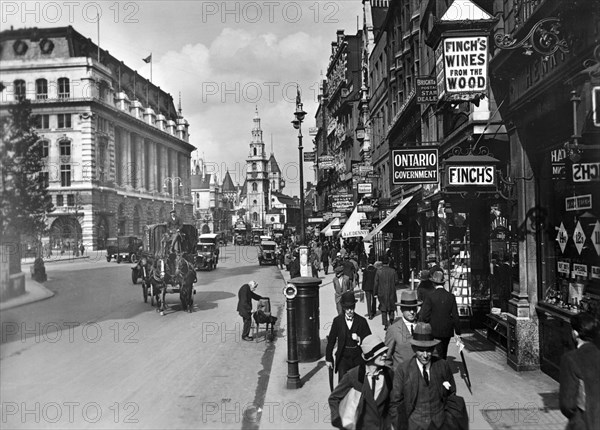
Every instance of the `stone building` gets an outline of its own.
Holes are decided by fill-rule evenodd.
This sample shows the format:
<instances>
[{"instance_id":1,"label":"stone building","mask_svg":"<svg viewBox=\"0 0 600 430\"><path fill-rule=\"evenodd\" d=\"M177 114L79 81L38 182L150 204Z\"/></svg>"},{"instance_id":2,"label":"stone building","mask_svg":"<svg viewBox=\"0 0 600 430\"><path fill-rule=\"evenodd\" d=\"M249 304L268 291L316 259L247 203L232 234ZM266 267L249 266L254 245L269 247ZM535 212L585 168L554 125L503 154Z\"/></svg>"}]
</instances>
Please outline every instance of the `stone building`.
<instances>
[{"instance_id":1,"label":"stone building","mask_svg":"<svg viewBox=\"0 0 600 430\"><path fill-rule=\"evenodd\" d=\"M196 148L189 143L189 124L182 115L181 106L176 109L172 96L161 89L70 27L13 29L0 32L0 60L2 64L2 86L0 109L3 115L21 96L31 100L38 134L44 145L45 167L42 176L47 184L56 210L46 215L50 234L45 240L54 249L71 249L83 242L87 249L104 249L107 238L122 235L142 236L144 225L164 221L173 206L186 219L192 219L192 205L189 193L190 171L190 154Z\"/></svg>"}]
</instances>

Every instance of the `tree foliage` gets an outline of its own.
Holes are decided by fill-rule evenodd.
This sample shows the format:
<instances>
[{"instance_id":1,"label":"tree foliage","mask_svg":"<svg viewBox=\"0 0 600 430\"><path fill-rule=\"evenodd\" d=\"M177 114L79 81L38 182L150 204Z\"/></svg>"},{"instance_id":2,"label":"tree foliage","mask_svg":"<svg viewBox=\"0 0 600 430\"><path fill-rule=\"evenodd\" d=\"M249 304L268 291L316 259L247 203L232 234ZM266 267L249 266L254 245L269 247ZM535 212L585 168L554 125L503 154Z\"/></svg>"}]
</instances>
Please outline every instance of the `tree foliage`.
<instances>
[{"instance_id":1,"label":"tree foliage","mask_svg":"<svg viewBox=\"0 0 600 430\"><path fill-rule=\"evenodd\" d=\"M1 189L0 202L0 241L9 237L25 233L36 237L45 231L45 214L53 209L52 202L45 184L40 175L44 166L43 161L42 144L33 127L33 119L31 113L31 104L29 100L24 99L9 110L9 115L0 117L0 185Z\"/></svg>"}]
</instances>

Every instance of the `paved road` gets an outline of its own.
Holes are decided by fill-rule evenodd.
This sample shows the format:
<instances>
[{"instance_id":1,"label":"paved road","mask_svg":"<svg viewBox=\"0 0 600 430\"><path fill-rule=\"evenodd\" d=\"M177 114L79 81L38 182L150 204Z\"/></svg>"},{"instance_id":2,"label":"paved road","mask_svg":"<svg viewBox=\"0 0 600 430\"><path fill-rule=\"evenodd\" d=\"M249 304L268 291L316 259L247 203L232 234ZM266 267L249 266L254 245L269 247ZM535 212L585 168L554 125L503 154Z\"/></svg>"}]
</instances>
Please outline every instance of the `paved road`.
<instances>
[{"instance_id":1,"label":"paved road","mask_svg":"<svg viewBox=\"0 0 600 430\"><path fill-rule=\"evenodd\" d=\"M108 263L101 258L67 263L47 264L49 280L45 285L56 294L53 298L2 312L1 322L0 368L1 428L254 428L255 403L260 405L268 382L274 347L270 343L241 341L241 319L236 312L238 288L252 278L259 282L259 294L272 297L281 294L282 281L280 273L275 266L258 266L255 247L230 247L222 249L219 267L211 272L199 272L194 313L181 312L178 294L167 295L168 311L162 317L147 303L143 303L141 285L131 285L130 264Z\"/></svg>"}]
</instances>

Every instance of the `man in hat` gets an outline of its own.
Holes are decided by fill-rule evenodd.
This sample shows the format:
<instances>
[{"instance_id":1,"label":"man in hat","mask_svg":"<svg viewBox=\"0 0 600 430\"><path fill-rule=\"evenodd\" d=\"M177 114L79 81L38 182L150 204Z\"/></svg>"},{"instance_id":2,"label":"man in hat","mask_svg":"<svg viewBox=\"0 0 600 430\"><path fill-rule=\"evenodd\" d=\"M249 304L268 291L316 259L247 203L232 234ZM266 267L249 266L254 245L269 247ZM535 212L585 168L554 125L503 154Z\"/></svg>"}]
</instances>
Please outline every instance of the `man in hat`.
<instances>
[{"instance_id":1,"label":"man in hat","mask_svg":"<svg viewBox=\"0 0 600 430\"><path fill-rule=\"evenodd\" d=\"M416 317L418 307L422 304L417 298L417 293L413 290L402 290L400 294L400 302L398 303L402 316L390 326L386 332L385 343L388 348L387 364L394 369L399 365L412 357L413 353L410 342L415 326L417 322Z\"/></svg>"},{"instance_id":2,"label":"man in hat","mask_svg":"<svg viewBox=\"0 0 600 430\"><path fill-rule=\"evenodd\" d=\"M175 210L176 209L170 210L170 217L167 223L167 230L171 238L171 245L169 251L172 252L176 252L176 250L181 250L180 236L179 232L183 224L182 223Z\"/></svg>"},{"instance_id":3,"label":"man in hat","mask_svg":"<svg viewBox=\"0 0 600 430\"><path fill-rule=\"evenodd\" d=\"M247 341L252 341L253 337L249 335L251 326L252 299L257 300L264 298L254 292L258 285L256 281L252 280L241 287L238 293L238 301L237 310L239 314L243 319L242 340Z\"/></svg>"},{"instance_id":4,"label":"man in hat","mask_svg":"<svg viewBox=\"0 0 600 430\"><path fill-rule=\"evenodd\" d=\"M382 323L386 331L392 322L393 323L395 316L397 298L396 293L396 288L399 283L397 272L390 266L390 261L387 256L383 256L382 259L383 266L377 272L375 276L374 289L374 295L379 299L379 308L382 313Z\"/></svg>"},{"instance_id":5,"label":"man in hat","mask_svg":"<svg viewBox=\"0 0 600 430\"><path fill-rule=\"evenodd\" d=\"M445 428L445 402L447 397L456 392L455 381L451 370L446 360L433 356L433 350L440 341L433 338L431 325L420 322L415 325L413 337L410 341L415 356L400 365L395 370L390 404L392 423L396 429L420 430L436 430Z\"/></svg>"},{"instance_id":6,"label":"man in hat","mask_svg":"<svg viewBox=\"0 0 600 430\"><path fill-rule=\"evenodd\" d=\"M440 340L437 350L440 357L446 360L449 342L455 333L459 337L461 333L457 305L455 296L444 288L445 280L443 270L439 267L432 270L431 275L431 280L435 286L435 289L427 295L424 302L419 315L419 321L430 323L431 325L434 338Z\"/></svg>"},{"instance_id":7,"label":"man in hat","mask_svg":"<svg viewBox=\"0 0 600 430\"><path fill-rule=\"evenodd\" d=\"M297 250L294 250L292 254L292 259L289 266L290 278L291 279L302 276L301 275L300 262L299 254Z\"/></svg>"},{"instance_id":8,"label":"man in hat","mask_svg":"<svg viewBox=\"0 0 600 430\"><path fill-rule=\"evenodd\" d=\"M334 291L334 296L338 315L341 315L343 312L341 304L341 298L344 293L352 290L348 276L344 274L344 269L342 265L334 267L335 275L333 279Z\"/></svg>"},{"instance_id":9,"label":"man in hat","mask_svg":"<svg viewBox=\"0 0 600 430\"><path fill-rule=\"evenodd\" d=\"M367 310L367 315L369 320L373 319L376 313L376 301L373 296L374 283L375 277L377 270L374 264L374 256L372 260L370 258L368 266L364 269L363 274L363 279L362 288L365 293L366 298Z\"/></svg>"},{"instance_id":10,"label":"man in hat","mask_svg":"<svg viewBox=\"0 0 600 430\"><path fill-rule=\"evenodd\" d=\"M336 316L333 320L329 335L327 336L326 357L326 365L338 372L338 382L342 378L347 371L356 366L362 363L361 351L359 346L362 339L363 339L372 333L366 319L355 313L356 298L351 290L342 295L340 303L344 313ZM337 347L334 363L333 350L337 343Z\"/></svg>"},{"instance_id":11,"label":"man in hat","mask_svg":"<svg viewBox=\"0 0 600 430\"><path fill-rule=\"evenodd\" d=\"M417 288L417 299L422 302L424 301L426 295L427 295L435 289L434 285L430 278L430 270L426 269L425 270L421 270L419 274L419 278L420 282ZM434 269L436 268L431 268Z\"/></svg>"},{"instance_id":12,"label":"man in hat","mask_svg":"<svg viewBox=\"0 0 600 430\"><path fill-rule=\"evenodd\" d=\"M331 422L334 427L342 428L342 422L339 409L341 401L352 388L362 394L358 406L358 415L355 429L389 429L391 424L389 412L390 397L393 379L393 371L385 363L387 348L377 335L371 334L364 338L360 346L364 363L348 371L328 398L331 412Z\"/></svg>"}]
</instances>

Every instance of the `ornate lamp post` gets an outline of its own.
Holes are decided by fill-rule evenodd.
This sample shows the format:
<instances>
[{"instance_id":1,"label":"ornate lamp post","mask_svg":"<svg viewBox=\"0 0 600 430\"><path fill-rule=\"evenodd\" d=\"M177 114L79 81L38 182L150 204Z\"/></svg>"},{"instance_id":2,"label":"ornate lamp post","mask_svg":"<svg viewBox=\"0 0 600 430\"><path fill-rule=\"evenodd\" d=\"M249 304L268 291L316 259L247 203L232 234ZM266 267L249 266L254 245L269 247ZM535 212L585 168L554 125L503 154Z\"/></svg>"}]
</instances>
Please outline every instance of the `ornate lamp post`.
<instances>
[{"instance_id":1,"label":"ornate lamp post","mask_svg":"<svg viewBox=\"0 0 600 430\"><path fill-rule=\"evenodd\" d=\"M294 128L298 130L298 139L299 161L300 183L300 222L301 226L300 237L300 244L305 244L305 233L304 210L304 196L303 173L303 154L302 137L301 125L307 113L303 109L303 105L301 101L300 93L298 88L297 92L296 105L296 110L294 113L295 118L292 122Z\"/></svg>"},{"instance_id":2,"label":"ornate lamp post","mask_svg":"<svg viewBox=\"0 0 600 430\"><path fill-rule=\"evenodd\" d=\"M166 177L163 184L163 188L166 192L168 189L168 183L171 182L172 204L172 208L174 211L175 207L175 191L176 183L178 183L179 188L183 188L182 179L179 177Z\"/></svg>"}]
</instances>

